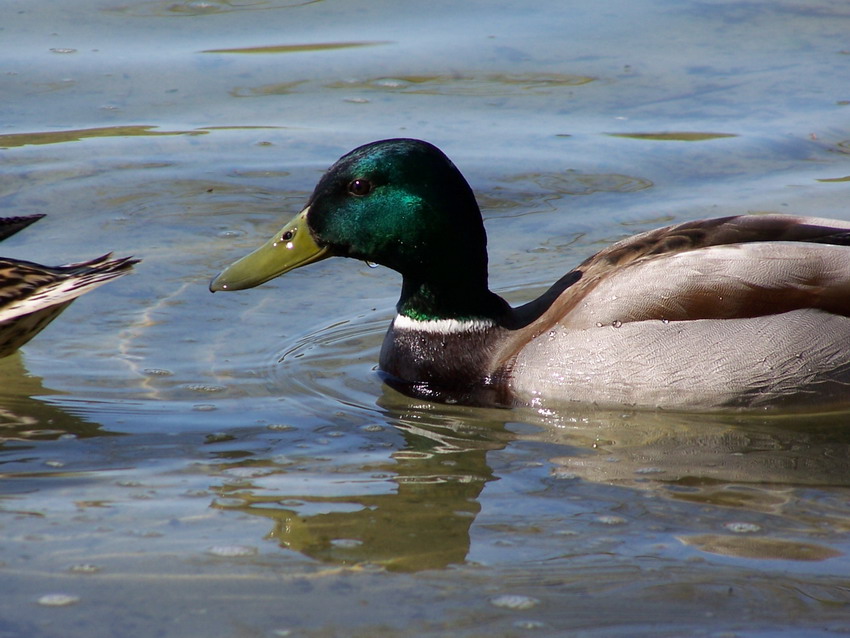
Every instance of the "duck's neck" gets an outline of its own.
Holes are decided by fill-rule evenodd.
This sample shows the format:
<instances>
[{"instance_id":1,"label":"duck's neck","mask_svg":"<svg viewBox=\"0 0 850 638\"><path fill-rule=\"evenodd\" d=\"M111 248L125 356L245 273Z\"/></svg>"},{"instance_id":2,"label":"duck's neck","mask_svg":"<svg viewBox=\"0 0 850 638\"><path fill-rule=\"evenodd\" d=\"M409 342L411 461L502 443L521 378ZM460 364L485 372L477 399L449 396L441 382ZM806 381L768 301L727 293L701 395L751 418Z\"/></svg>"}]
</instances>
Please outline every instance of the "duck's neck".
<instances>
[{"instance_id":1,"label":"duck's neck","mask_svg":"<svg viewBox=\"0 0 850 638\"><path fill-rule=\"evenodd\" d=\"M424 399L467 404L500 404L505 400L500 393L503 386L493 377L498 364L498 345L506 334L502 319L512 312L507 303L488 289L450 288L405 279L397 315L388 329L380 354L380 367L388 384L406 394ZM461 289L467 294L457 294Z\"/></svg>"},{"instance_id":2,"label":"duck's neck","mask_svg":"<svg viewBox=\"0 0 850 638\"><path fill-rule=\"evenodd\" d=\"M418 322L442 321L500 323L510 311L509 305L500 297L487 288L486 279L470 280L459 274L453 281L441 283L437 281L422 281L405 276L397 309L399 315Z\"/></svg>"}]
</instances>

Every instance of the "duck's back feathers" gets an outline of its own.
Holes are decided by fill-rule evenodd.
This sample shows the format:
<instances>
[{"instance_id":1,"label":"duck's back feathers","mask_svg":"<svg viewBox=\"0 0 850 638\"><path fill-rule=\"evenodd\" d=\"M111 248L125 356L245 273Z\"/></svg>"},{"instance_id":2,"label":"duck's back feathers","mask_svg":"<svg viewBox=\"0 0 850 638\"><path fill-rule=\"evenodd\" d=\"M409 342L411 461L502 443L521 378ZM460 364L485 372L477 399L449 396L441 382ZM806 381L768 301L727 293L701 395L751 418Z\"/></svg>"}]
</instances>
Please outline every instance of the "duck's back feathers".
<instances>
[{"instance_id":1,"label":"duck's back feathers","mask_svg":"<svg viewBox=\"0 0 850 638\"><path fill-rule=\"evenodd\" d=\"M579 299L564 298L560 302L570 307L557 322L565 327L584 328L596 325L648 320L681 321L756 317L809 308L850 316L850 248L835 245L792 242L759 242L746 244L719 245L657 256L651 259L639 260L599 278Z\"/></svg>"},{"instance_id":2,"label":"duck's back feathers","mask_svg":"<svg viewBox=\"0 0 850 638\"><path fill-rule=\"evenodd\" d=\"M734 217L692 222L650 231L619 242L589 258L576 269L578 283L563 293L544 314L549 318L581 326L583 321L607 322L649 319L672 320L748 317L810 307L848 314L850 304L850 222L774 215Z\"/></svg>"},{"instance_id":3,"label":"duck's back feathers","mask_svg":"<svg viewBox=\"0 0 850 638\"><path fill-rule=\"evenodd\" d=\"M770 214L772 215L738 216L692 221L648 231L617 242L593 256L579 266L578 270L622 266L639 259L664 254L669 254L713 246L757 242L772 242L785 241L850 245L850 222L828 219Z\"/></svg>"},{"instance_id":4,"label":"duck's back feathers","mask_svg":"<svg viewBox=\"0 0 850 638\"><path fill-rule=\"evenodd\" d=\"M91 260L57 267L49 267L30 262L0 258L0 324L43 309L67 303L114 278L127 274L139 260L130 258L111 259L111 253Z\"/></svg>"},{"instance_id":5,"label":"duck's back feathers","mask_svg":"<svg viewBox=\"0 0 850 638\"><path fill-rule=\"evenodd\" d=\"M129 258L111 259L111 253L91 260L57 267L50 267L26 261L0 258L0 358L11 354L27 342L45 327L77 297L115 278L128 273L139 260ZM32 216L0 219L0 239L7 237L41 218L42 214Z\"/></svg>"}]
</instances>

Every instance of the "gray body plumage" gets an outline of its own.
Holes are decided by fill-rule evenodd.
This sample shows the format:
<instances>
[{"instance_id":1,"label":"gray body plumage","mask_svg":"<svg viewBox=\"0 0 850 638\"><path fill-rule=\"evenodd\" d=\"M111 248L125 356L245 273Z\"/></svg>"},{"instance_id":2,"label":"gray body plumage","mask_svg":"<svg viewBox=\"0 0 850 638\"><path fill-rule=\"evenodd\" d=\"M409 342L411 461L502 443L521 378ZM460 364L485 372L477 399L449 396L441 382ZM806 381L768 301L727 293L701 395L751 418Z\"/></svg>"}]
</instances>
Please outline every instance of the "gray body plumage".
<instances>
[{"instance_id":1,"label":"gray body plumage","mask_svg":"<svg viewBox=\"0 0 850 638\"><path fill-rule=\"evenodd\" d=\"M513 391L531 405L545 405L569 400L600 404L693 409L783 407L823 407L850 403L850 318L809 309L755 318L715 319L670 322L648 320L581 329L558 327L532 341L519 354L512 368L511 383Z\"/></svg>"}]
</instances>

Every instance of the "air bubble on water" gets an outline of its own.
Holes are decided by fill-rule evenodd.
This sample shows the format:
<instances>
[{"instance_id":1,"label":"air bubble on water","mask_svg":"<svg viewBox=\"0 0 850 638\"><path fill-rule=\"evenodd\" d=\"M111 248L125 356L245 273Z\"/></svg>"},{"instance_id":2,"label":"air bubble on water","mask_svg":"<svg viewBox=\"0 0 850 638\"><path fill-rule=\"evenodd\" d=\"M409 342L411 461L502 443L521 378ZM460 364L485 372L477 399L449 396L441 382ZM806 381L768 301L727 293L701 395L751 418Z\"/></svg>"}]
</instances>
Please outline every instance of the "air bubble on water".
<instances>
[{"instance_id":1,"label":"air bubble on water","mask_svg":"<svg viewBox=\"0 0 850 638\"><path fill-rule=\"evenodd\" d=\"M534 620L519 620L514 623L515 628L521 629L532 630L545 628L546 626L545 622Z\"/></svg>"},{"instance_id":2,"label":"air bubble on water","mask_svg":"<svg viewBox=\"0 0 850 638\"><path fill-rule=\"evenodd\" d=\"M626 523L628 521L624 518L619 516L608 515L597 516L596 521L602 524L609 525L621 525Z\"/></svg>"},{"instance_id":3,"label":"air bubble on water","mask_svg":"<svg viewBox=\"0 0 850 638\"><path fill-rule=\"evenodd\" d=\"M288 424L282 423L274 423L266 426L269 430L287 432L297 430L296 426Z\"/></svg>"},{"instance_id":4,"label":"air bubble on water","mask_svg":"<svg viewBox=\"0 0 850 638\"><path fill-rule=\"evenodd\" d=\"M92 574L97 573L101 571L100 567L96 565L88 563L82 563L80 564L71 565L68 569L69 572L77 574Z\"/></svg>"},{"instance_id":5,"label":"air bubble on water","mask_svg":"<svg viewBox=\"0 0 850 638\"><path fill-rule=\"evenodd\" d=\"M188 390L195 392L206 393L215 393L225 391L227 386L212 384L195 383L183 386Z\"/></svg>"},{"instance_id":6,"label":"air bubble on water","mask_svg":"<svg viewBox=\"0 0 850 638\"><path fill-rule=\"evenodd\" d=\"M530 609L540 604L540 600L530 596L514 594L503 594L490 599L490 603L494 606L507 609L518 610L525 610Z\"/></svg>"},{"instance_id":7,"label":"air bubble on water","mask_svg":"<svg viewBox=\"0 0 850 638\"><path fill-rule=\"evenodd\" d=\"M172 376L175 374L170 370L159 368L145 368L143 371L144 374L150 376Z\"/></svg>"},{"instance_id":8,"label":"air bubble on water","mask_svg":"<svg viewBox=\"0 0 850 638\"><path fill-rule=\"evenodd\" d=\"M216 406L212 404L196 404L192 406L192 410L194 411L205 412L218 410Z\"/></svg>"},{"instance_id":9,"label":"air bubble on water","mask_svg":"<svg viewBox=\"0 0 850 638\"><path fill-rule=\"evenodd\" d=\"M381 88L387 88L392 89L403 88L409 85L411 83L403 79L392 78L382 78L374 81L374 85Z\"/></svg>"},{"instance_id":10,"label":"air bubble on water","mask_svg":"<svg viewBox=\"0 0 850 638\"><path fill-rule=\"evenodd\" d=\"M363 544L362 541L355 539L334 539L330 541L331 545L338 548L347 549L355 548L360 546Z\"/></svg>"},{"instance_id":11,"label":"air bubble on water","mask_svg":"<svg viewBox=\"0 0 850 638\"><path fill-rule=\"evenodd\" d=\"M45 594L37 599L38 604L44 606L59 607L72 605L80 601L80 597L78 596L61 593Z\"/></svg>"},{"instance_id":12,"label":"air bubble on water","mask_svg":"<svg viewBox=\"0 0 850 638\"><path fill-rule=\"evenodd\" d=\"M237 545L216 545L208 548L207 552L215 556L227 558L236 558L256 555L258 552L257 548L249 546Z\"/></svg>"},{"instance_id":13,"label":"air bubble on water","mask_svg":"<svg viewBox=\"0 0 850 638\"><path fill-rule=\"evenodd\" d=\"M727 530L737 533L752 533L760 531L762 529L760 525L751 523L741 522L729 522L723 525Z\"/></svg>"}]
</instances>

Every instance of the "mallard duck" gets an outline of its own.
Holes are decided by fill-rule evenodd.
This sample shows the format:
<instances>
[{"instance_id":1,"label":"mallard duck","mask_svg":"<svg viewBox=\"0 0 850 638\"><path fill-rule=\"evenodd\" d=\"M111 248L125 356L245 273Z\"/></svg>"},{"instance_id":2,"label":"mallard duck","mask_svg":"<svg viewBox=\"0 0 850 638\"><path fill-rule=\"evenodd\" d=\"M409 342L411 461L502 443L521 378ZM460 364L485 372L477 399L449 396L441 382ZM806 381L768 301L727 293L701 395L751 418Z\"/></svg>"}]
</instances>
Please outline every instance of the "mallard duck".
<instances>
[{"instance_id":1,"label":"mallard duck","mask_svg":"<svg viewBox=\"0 0 850 638\"><path fill-rule=\"evenodd\" d=\"M53 320L77 297L112 279L126 274L138 260L130 258L110 259L109 254L84 262L55 267L49 267L30 262L0 257L0 357L8 356L30 340ZM21 230L45 215L0 218L0 241Z\"/></svg>"},{"instance_id":2,"label":"mallard duck","mask_svg":"<svg viewBox=\"0 0 850 638\"><path fill-rule=\"evenodd\" d=\"M488 288L486 237L480 211L470 186L452 162L436 146L414 139L391 139L363 145L340 158L320 180L304 209L263 246L229 266L209 284L212 291L249 289L296 268L333 256L349 257L392 268L403 276L401 295L380 352L380 368L389 384L419 398L472 404L545 406L573 400L598 404L694 409L834 406L850 402L850 222L779 215L738 216L683 223L646 232L615 243L581 263L537 299L514 309Z\"/></svg>"}]
</instances>

